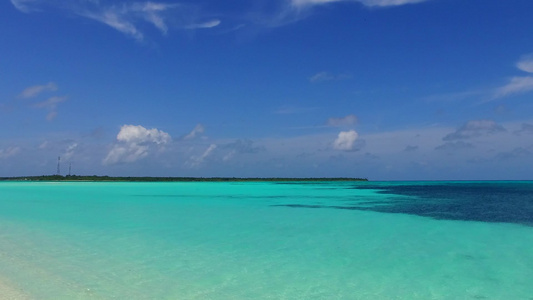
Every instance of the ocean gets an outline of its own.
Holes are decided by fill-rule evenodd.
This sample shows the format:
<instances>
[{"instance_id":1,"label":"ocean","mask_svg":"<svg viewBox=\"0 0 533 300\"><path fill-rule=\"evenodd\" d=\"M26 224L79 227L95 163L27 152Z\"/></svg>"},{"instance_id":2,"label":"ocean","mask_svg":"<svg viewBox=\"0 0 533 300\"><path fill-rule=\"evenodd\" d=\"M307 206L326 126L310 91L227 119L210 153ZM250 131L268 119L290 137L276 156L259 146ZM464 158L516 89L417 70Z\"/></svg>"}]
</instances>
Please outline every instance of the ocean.
<instances>
[{"instance_id":1,"label":"ocean","mask_svg":"<svg viewBox=\"0 0 533 300\"><path fill-rule=\"evenodd\" d=\"M67 182L7 182L0 182L0 299L342 299L533 299L533 181L455 182L164 182L149 183Z\"/></svg>"}]
</instances>

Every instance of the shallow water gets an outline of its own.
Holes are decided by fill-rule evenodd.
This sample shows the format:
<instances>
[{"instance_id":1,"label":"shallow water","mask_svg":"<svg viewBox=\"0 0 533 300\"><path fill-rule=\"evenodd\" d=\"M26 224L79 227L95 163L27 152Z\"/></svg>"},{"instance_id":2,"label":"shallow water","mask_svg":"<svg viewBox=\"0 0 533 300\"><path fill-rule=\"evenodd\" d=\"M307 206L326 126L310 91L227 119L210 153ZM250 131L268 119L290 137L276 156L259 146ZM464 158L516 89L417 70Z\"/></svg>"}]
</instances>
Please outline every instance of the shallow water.
<instances>
[{"instance_id":1,"label":"shallow water","mask_svg":"<svg viewBox=\"0 0 533 300\"><path fill-rule=\"evenodd\" d=\"M30 299L533 299L533 225L533 182L413 182L377 183L369 182L277 183L224 183L220 182L172 183L54 183L0 182L0 278L7 278L11 289Z\"/></svg>"}]
</instances>

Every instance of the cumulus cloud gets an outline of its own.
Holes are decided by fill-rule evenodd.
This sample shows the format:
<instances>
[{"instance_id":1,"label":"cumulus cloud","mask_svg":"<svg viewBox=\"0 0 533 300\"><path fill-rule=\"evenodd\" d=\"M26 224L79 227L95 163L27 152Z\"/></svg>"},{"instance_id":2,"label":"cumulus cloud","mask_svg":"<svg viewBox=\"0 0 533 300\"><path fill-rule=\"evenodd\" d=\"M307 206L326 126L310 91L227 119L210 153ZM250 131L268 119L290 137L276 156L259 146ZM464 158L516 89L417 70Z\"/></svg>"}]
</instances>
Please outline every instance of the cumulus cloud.
<instances>
[{"instance_id":1,"label":"cumulus cloud","mask_svg":"<svg viewBox=\"0 0 533 300\"><path fill-rule=\"evenodd\" d=\"M156 128L148 129L140 125L123 125L117 135L115 144L103 161L104 166L105 165L120 163L129 163L134 162L147 156L152 149L162 149L165 145L171 141L171 136L167 133Z\"/></svg>"},{"instance_id":2,"label":"cumulus cloud","mask_svg":"<svg viewBox=\"0 0 533 300\"><path fill-rule=\"evenodd\" d=\"M15 155L20 152L20 147L9 147L5 149L0 149L0 159L6 159Z\"/></svg>"},{"instance_id":3,"label":"cumulus cloud","mask_svg":"<svg viewBox=\"0 0 533 300\"><path fill-rule=\"evenodd\" d=\"M496 133L505 132L506 130L504 127L491 120L472 120L463 125L454 132L447 135L442 139L445 141L451 141L464 139L468 139Z\"/></svg>"},{"instance_id":4,"label":"cumulus cloud","mask_svg":"<svg viewBox=\"0 0 533 300\"><path fill-rule=\"evenodd\" d=\"M358 120L356 116L352 114L351 114L344 117L338 118L329 118L327 122L328 127L329 126L336 127L351 126L356 124Z\"/></svg>"},{"instance_id":5,"label":"cumulus cloud","mask_svg":"<svg viewBox=\"0 0 533 300\"><path fill-rule=\"evenodd\" d=\"M197 124L193 130L183 138L187 140L189 139L193 139L199 135L203 134L205 130L205 127L201 124Z\"/></svg>"},{"instance_id":6,"label":"cumulus cloud","mask_svg":"<svg viewBox=\"0 0 533 300\"><path fill-rule=\"evenodd\" d=\"M19 98L27 99L36 97L42 93L48 91L55 91L57 90L57 86L54 82L50 82L44 85L37 85L28 87L22 91L19 95Z\"/></svg>"},{"instance_id":7,"label":"cumulus cloud","mask_svg":"<svg viewBox=\"0 0 533 300\"><path fill-rule=\"evenodd\" d=\"M337 139L335 140L333 144L333 148L337 150L347 151L351 151L355 150L354 144L358 137L358 133L353 130L349 130L351 131L341 131L338 135Z\"/></svg>"},{"instance_id":8,"label":"cumulus cloud","mask_svg":"<svg viewBox=\"0 0 533 300\"><path fill-rule=\"evenodd\" d=\"M521 58L517 64L517 68L525 72L532 73L533 73L533 53L531 54L525 55L521 57Z\"/></svg>"},{"instance_id":9,"label":"cumulus cloud","mask_svg":"<svg viewBox=\"0 0 533 300\"><path fill-rule=\"evenodd\" d=\"M154 143L159 145L168 143L171 138L169 134L165 132L159 130L155 128L147 129L140 125L123 125L120 131L117 136L117 141L121 142L130 143L138 143L136 144L145 143Z\"/></svg>"},{"instance_id":10,"label":"cumulus cloud","mask_svg":"<svg viewBox=\"0 0 533 300\"><path fill-rule=\"evenodd\" d=\"M210 156L217 147L217 145L215 144L211 144L201 155L197 156L193 156L185 163L186 165L187 166L192 168L200 166L205 160L206 158Z\"/></svg>"}]
</instances>

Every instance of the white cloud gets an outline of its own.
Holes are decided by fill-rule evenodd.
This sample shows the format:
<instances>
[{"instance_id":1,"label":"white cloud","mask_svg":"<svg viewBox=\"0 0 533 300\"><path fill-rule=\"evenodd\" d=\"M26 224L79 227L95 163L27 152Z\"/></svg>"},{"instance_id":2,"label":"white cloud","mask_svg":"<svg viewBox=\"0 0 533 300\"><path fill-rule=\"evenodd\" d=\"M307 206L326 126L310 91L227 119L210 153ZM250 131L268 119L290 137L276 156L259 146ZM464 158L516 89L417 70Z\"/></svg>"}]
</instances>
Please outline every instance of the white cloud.
<instances>
[{"instance_id":1,"label":"white cloud","mask_svg":"<svg viewBox=\"0 0 533 300\"><path fill-rule=\"evenodd\" d=\"M147 129L140 125L123 125L120 131L117 136L117 141L121 142L130 143L154 143L159 145L168 143L171 139L170 135L167 133L159 130L155 128Z\"/></svg>"},{"instance_id":2,"label":"white cloud","mask_svg":"<svg viewBox=\"0 0 533 300\"><path fill-rule=\"evenodd\" d=\"M175 4L155 3L151 2L147 2L142 4L138 3L134 4L134 10L139 11L144 13L143 17L147 22L151 23L163 33L166 34L168 30L168 26L166 25L165 21L162 16L157 13L165 11L169 9L177 7L177 5Z\"/></svg>"},{"instance_id":3,"label":"white cloud","mask_svg":"<svg viewBox=\"0 0 533 300\"><path fill-rule=\"evenodd\" d=\"M195 1L183 1L178 3L142 1L110 0L10 0L14 7L20 11L27 13L34 12L45 12L51 9L59 10L68 15L74 14L100 22L138 41L145 41L145 30L142 26L147 23L158 29L163 35L173 28L185 30L205 29L217 27L227 19L233 29L227 29L226 33L250 25L241 23L245 20L260 27L277 27L289 24L303 19L311 14L313 7L339 2L349 2L363 5L367 7L388 7L423 2L431 0L287 0L259 1L264 4L239 6L236 12L228 13L227 9L216 11L207 14L201 9L206 3Z\"/></svg>"},{"instance_id":4,"label":"white cloud","mask_svg":"<svg viewBox=\"0 0 533 300\"><path fill-rule=\"evenodd\" d=\"M409 4L414 4L428 1L430 0L359 0L359 2L360 2L367 6L372 7L376 7L374 6L380 7L395 6L399 6Z\"/></svg>"},{"instance_id":5,"label":"white cloud","mask_svg":"<svg viewBox=\"0 0 533 300\"><path fill-rule=\"evenodd\" d=\"M327 72L323 71L325 72L320 72L314 75L309 78L310 81L313 82L327 81L334 80L335 78L333 75L328 72Z\"/></svg>"},{"instance_id":6,"label":"white cloud","mask_svg":"<svg viewBox=\"0 0 533 300\"><path fill-rule=\"evenodd\" d=\"M58 96L53 96L44 101L35 103L32 105L37 108L43 108L54 109L58 104L67 100L67 97L65 96L60 97Z\"/></svg>"},{"instance_id":7,"label":"white cloud","mask_svg":"<svg viewBox=\"0 0 533 300\"><path fill-rule=\"evenodd\" d=\"M366 6L371 7L377 7L398 6L408 4L412 4L424 2L430 0L291 0L291 5L298 8L314 6L327 4L337 2L358 2Z\"/></svg>"},{"instance_id":8,"label":"white cloud","mask_svg":"<svg viewBox=\"0 0 533 300\"><path fill-rule=\"evenodd\" d=\"M358 133L353 130L349 130L351 131L341 131L338 135L337 139L335 140L333 144L333 148L337 150L350 151L354 150L354 144L358 137Z\"/></svg>"},{"instance_id":9,"label":"white cloud","mask_svg":"<svg viewBox=\"0 0 533 300\"><path fill-rule=\"evenodd\" d=\"M105 174L113 171L101 163L114 147L118 157L116 161L121 163L120 172L126 176L179 176L186 174L193 176L245 176L256 177L295 176L299 177L312 176L316 177L327 176L368 177L372 179L482 179L497 176L518 179L530 176L533 165L531 157L521 156L513 159L517 167L509 168L497 161L496 154L511 152L518 148L533 150L530 127L522 124L533 124L532 118L514 122L499 123L507 132L487 134L474 138L443 141L443 137L456 131L460 126L456 128L438 125L385 132L368 132L358 137L352 145L351 152L339 151L332 146L341 130L336 131L333 136L325 130L311 134L255 138L253 143L247 140L225 139L212 140L208 143L192 141L161 144L149 142L142 144L142 140L157 141L157 138L134 139L131 134L105 148L101 143L89 136L51 135L42 136L40 142L32 138L1 141L0 145L3 155L13 152L5 150L10 146L19 146L20 150L16 155L0 161L0 172L8 176L14 174L48 173L55 171L55 160L59 154L68 169L68 161L64 155L75 142L79 145L73 150L72 163L76 165L76 173ZM430 169L422 170L412 165L427 165ZM132 148L125 141L139 141ZM39 143L47 140L47 144L38 149ZM142 157L134 163L127 163L128 159L134 162L136 156ZM416 145L416 152L408 152L415 149L410 145ZM119 132L120 128L116 128L115 137ZM364 151L356 151L364 146Z\"/></svg>"},{"instance_id":10,"label":"white cloud","mask_svg":"<svg viewBox=\"0 0 533 300\"><path fill-rule=\"evenodd\" d=\"M65 101L69 98L65 96L53 96L43 101L35 102L29 105L35 108L45 109L49 111L46 118L49 121L53 120L57 115L57 105ZM51 92L59 90L57 86L54 82L50 82L44 85L39 85L31 86L23 90L18 96L18 98L27 99L35 98L39 96L45 92Z\"/></svg>"},{"instance_id":11,"label":"white cloud","mask_svg":"<svg viewBox=\"0 0 533 300\"><path fill-rule=\"evenodd\" d=\"M162 34L166 35L169 29L168 20L170 17L164 13L183 6L175 4L147 2L143 3L138 2L130 3L126 3L121 6L114 6L99 8L95 10L83 9L77 14L87 17L105 24L115 29L140 41L144 40L144 35L138 26L139 20L145 21L158 29ZM214 19L209 21L200 23L195 23L192 21L188 24L176 27L186 29L191 29L212 28L217 26L222 22L218 19Z\"/></svg>"},{"instance_id":12,"label":"white cloud","mask_svg":"<svg viewBox=\"0 0 533 300\"><path fill-rule=\"evenodd\" d=\"M511 78L507 84L503 86L496 89L493 95L493 99L495 98L499 98L516 94L521 94L533 91L533 76L517 76L512 78ZM516 67L524 72L533 73L533 54L528 54L521 57L519 61L516 63Z\"/></svg>"},{"instance_id":13,"label":"white cloud","mask_svg":"<svg viewBox=\"0 0 533 300\"><path fill-rule=\"evenodd\" d=\"M49 146L49 142L47 141L45 141L41 143L38 147L38 149L45 149Z\"/></svg>"},{"instance_id":14,"label":"white cloud","mask_svg":"<svg viewBox=\"0 0 533 300\"><path fill-rule=\"evenodd\" d=\"M217 145L215 144L211 144L203 153L202 155L198 156L193 156L185 163L188 167L192 167L192 168L200 166L205 160L205 159L211 155L213 151L217 148Z\"/></svg>"},{"instance_id":15,"label":"white cloud","mask_svg":"<svg viewBox=\"0 0 533 300\"><path fill-rule=\"evenodd\" d=\"M525 72L532 73L533 73L533 54L529 54L521 57L520 61L516 64L517 68Z\"/></svg>"},{"instance_id":16,"label":"white cloud","mask_svg":"<svg viewBox=\"0 0 533 300\"><path fill-rule=\"evenodd\" d=\"M308 6L324 4L330 3L344 1L342 0L291 0L291 4L296 7Z\"/></svg>"},{"instance_id":17,"label":"white cloud","mask_svg":"<svg viewBox=\"0 0 533 300\"><path fill-rule=\"evenodd\" d=\"M211 144L201 157L202 160L209 156L213 150L217 148L217 145L215 144Z\"/></svg>"},{"instance_id":18,"label":"white cloud","mask_svg":"<svg viewBox=\"0 0 533 300\"><path fill-rule=\"evenodd\" d=\"M44 101L38 102L33 104L33 107L37 108L41 108L49 110L48 115L47 113L46 120L51 121L57 117L57 105L69 99L65 96L62 97L56 96L53 97L51 97Z\"/></svg>"},{"instance_id":19,"label":"white cloud","mask_svg":"<svg viewBox=\"0 0 533 300\"><path fill-rule=\"evenodd\" d=\"M75 143L70 144L65 151L61 156L63 159L68 161L69 160L74 156L75 152L75 151L78 147L78 143L73 142Z\"/></svg>"},{"instance_id":20,"label":"white cloud","mask_svg":"<svg viewBox=\"0 0 533 300\"><path fill-rule=\"evenodd\" d=\"M499 87L483 90L474 90L456 93L452 93L430 96L425 99L429 101L453 101L462 100L473 97L481 96L486 99L480 102L483 103L501 98L520 94L524 94L533 91L533 76L529 75L530 76L519 76L511 77L505 85ZM522 71L529 73L533 73L533 53L522 56L515 66Z\"/></svg>"},{"instance_id":21,"label":"white cloud","mask_svg":"<svg viewBox=\"0 0 533 300\"><path fill-rule=\"evenodd\" d=\"M106 157L102 162L106 165L118 163L128 163L136 161L147 156L154 147L158 147L160 149L166 144L170 142L171 138L169 134L155 128L147 129L140 125L123 125L116 137L117 141Z\"/></svg>"},{"instance_id":22,"label":"white cloud","mask_svg":"<svg viewBox=\"0 0 533 300\"><path fill-rule=\"evenodd\" d=\"M203 125L201 124L197 124L193 130L183 138L186 139L192 139L201 134L204 133L205 129Z\"/></svg>"},{"instance_id":23,"label":"white cloud","mask_svg":"<svg viewBox=\"0 0 533 300\"><path fill-rule=\"evenodd\" d=\"M0 149L0 159L6 159L15 155L20 151L20 148L18 147L11 147L4 149Z\"/></svg>"},{"instance_id":24,"label":"white cloud","mask_svg":"<svg viewBox=\"0 0 533 300\"><path fill-rule=\"evenodd\" d=\"M46 120L48 121L51 121L55 119L56 118L58 114L57 111L53 110L54 111L50 111L46 116Z\"/></svg>"},{"instance_id":25,"label":"white cloud","mask_svg":"<svg viewBox=\"0 0 533 300\"><path fill-rule=\"evenodd\" d=\"M57 90L57 86L54 82L50 82L44 85L37 85L29 87L25 89L19 94L19 98L23 98L25 99L32 98L36 97L42 93L48 91L55 91Z\"/></svg>"},{"instance_id":26,"label":"white cloud","mask_svg":"<svg viewBox=\"0 0 533 300\"><path fill-rule=\"evenodd\" d=\"M352 114L351 114L341 118L329 118L326 125L336 127L350 126L356 124L358 120L356 116Z\"/></svg>"},{"instance_id":27,"label":"white cloud","mask_svg":"<svg viewBox=\"0 0 533 300\"><path fill-rule=\"evenodd\" d=\"M226 154L222 159L224 161L228 161L232 159L235 155L237 153L236 150L232 150Z\"/></svg>"},{"instance_id":28,"label":"white cloud","mask_svg":"<svg viewBox=\"0 0 533 300\"><path fill-rule=\"evenodd\" d=\"M494 98L499 98L515 94L519 94L528 92L533 91L533 77L529 76L523 77L513 77L508 84L497 89L494 95Z\"/></svg>"},{"instance_id":29,"label":"white cloud","mask_svg":"<svg viewBox=\"0 0 533 300\"><path fill-rule=\"evenodd\" d=\"M469 121L454 132L447 135L442 139L445 141L450 141L463 139L467 139L503 132L507 131L503 126L491 120L473 120Z\"/></svg>"},{"instance_id":30,"label":"white cloud","mask_svg":"<svg viewBox=\"0 0 533 300\"><path fill-rule=\"evenodd\" d=\"M142 27L143 23L147 23L155 27L165 36L169 29L169 25L173 25L177 28L184 29L212 28L217 26L222 22L217 19L213 19L206 22L197 22L198 19L202 17L197 5L158 2L114 1L82 0L63 1L55 0L11 0L12 4L19 10L27 13L35 11L46 11L46 8L52 7L87 18L91 19L104 24L139 41L143 41L145 38Z\"/></svg>"},{"instance_id":31,"label":"white cloud","mask_svg":"<svg viewBox=\"0 0 533 300\"><path fill-rule=\"evenodd\" d=\"M314 8L317 8L321 6L332 5L342 2L358 4L371 8L376 7L389 7L426 2L432 0L279 0L277 1L270 1L271 5L269 5L270 8L275 7L274 12L264 9L264 11L248 13L252 16L252 22L257 25L270 28L283 26L289 24L302 20L312 15ZM331 74L325 73L321 74L319 73L315 80L333 80L330 78Z\"/></svg>"},{"instance_id":32,"label":"white cloud","mask_svg":"<svg viewBox=\"0 0 533 300\"><path fill-rule=\"evenodd\" d=\"M214 19L206 22L195 24L193 24L186 26L186 28L191 29L197 29L208 28L212 28L217 26L221 24L221 21L217 19Z\"/></svg>"},{"instance_id":33,"label":"white cloud","mask_svg":"<svg viewBox=\"0 0 533 300\"><path fill-rule=\"evenodd\" d=\"M116 12L109 10L110 11L96 12L97 13L89 12L84 12L80 14L88 18L98 21L107 25L115 29L140 41L144 39L143 35L136 27L133 23L125 19L121 15Z\"/></svg>"},{"instance_id":34,"label":"white cloud","mask_svg":"<svg viewBox=\"0 0 533 300\"><path fill-rule=\"evenodd\" d=\"M34 9L31 8L34 3L38 1L34 0L11 0L11 2L15 8L21 11L21 12L28 13L33 11Z\"/></svg>"},{"instance_id":35,"label":"white cloud","mask_svg":"<svg viewBox=\"0 0 533 300\"><path fill-rule=\"evenodd\" d=\"M333 74L329 72L325 71L324 71L317 73L309 78L309 81L313 83L327 81L340 80L344 80L349 79L352 77L348 74Z\"/></svg>"},{"instance_id":36,"label":"white cloud","mask_svg":"<svg viewBox=\"0 0 533 300\"><path fill-rule=\"evenodd\" d=\"M178 7L176 4L145 2L144 3L138 2L129 3L127 2L120 5L116 5L105 7L96 6L98 7L95 9L83 8L78 11L79 15L95 20L105 24L115 29L140 41L144 39L143 33L137 28L136 24L140 19L151 24L158 29L162 34L166 34L168 31L168 27L163 13L168 10Z\"/></svg>"}]
</instances>

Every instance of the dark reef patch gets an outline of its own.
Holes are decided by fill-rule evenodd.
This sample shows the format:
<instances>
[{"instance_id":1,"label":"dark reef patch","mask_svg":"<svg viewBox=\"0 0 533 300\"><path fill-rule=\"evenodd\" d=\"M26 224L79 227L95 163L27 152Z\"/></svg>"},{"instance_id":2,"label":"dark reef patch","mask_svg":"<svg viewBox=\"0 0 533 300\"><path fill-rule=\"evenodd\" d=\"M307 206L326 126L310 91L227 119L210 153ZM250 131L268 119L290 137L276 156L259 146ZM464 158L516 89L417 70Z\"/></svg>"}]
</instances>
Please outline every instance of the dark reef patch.
<instances>
[{"instance_id":1,"label":"dark reef patch","mask_svg":"<svg viewBox=\"0 0 533 300\"><path fill-rule=\"evenodd\" d=\"M452 220L511 223L533 226L533 182L436 182L434 183L417 183L393 184L389 185L381 183L375 184L356 185L346 188L357 189L367 189L378 190L380 194L390 195L390 197L379 201L355 202L350 205L338 205L338 201L335 205L307 205L295 204L275 205L296 208L327 208L353 210L373 211L387 213L398 213L415 215L442 220Z\"/></svg>"}]
</instances>

